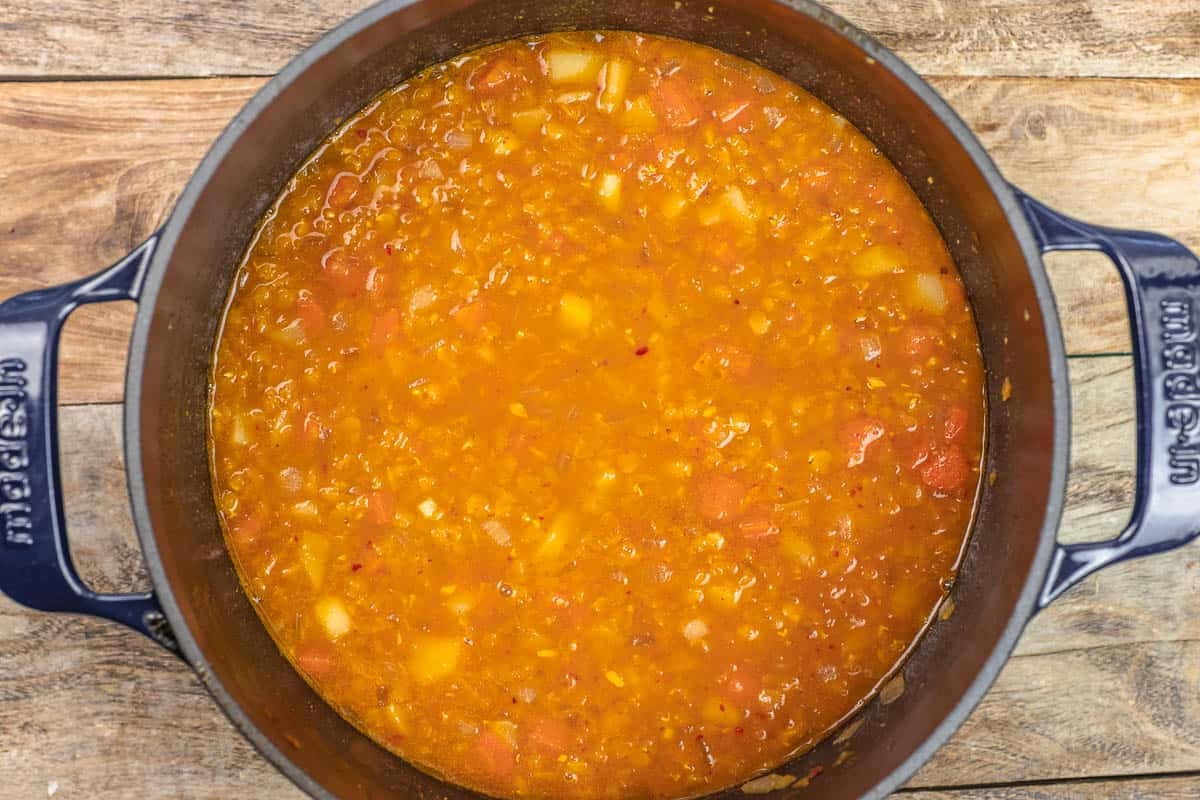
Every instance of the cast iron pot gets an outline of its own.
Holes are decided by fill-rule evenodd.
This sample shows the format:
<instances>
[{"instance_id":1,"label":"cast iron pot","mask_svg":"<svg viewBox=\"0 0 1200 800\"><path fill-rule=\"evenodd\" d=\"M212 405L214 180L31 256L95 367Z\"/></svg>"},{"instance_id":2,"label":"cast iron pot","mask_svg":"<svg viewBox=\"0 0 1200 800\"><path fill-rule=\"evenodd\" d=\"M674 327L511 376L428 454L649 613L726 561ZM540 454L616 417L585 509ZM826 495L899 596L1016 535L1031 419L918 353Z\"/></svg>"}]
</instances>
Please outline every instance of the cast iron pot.
<instances>
[{"instance_id":1,"label":"cast iron pot","mask_svg":"<svg viewBox=\"0 0 1200 800\"><path fill-rule=\"evenodd\" d=\"M975 137L939 96L892 53L836 16L806 0L685 0L681 3L634 0L388 0L343 24L291 63L245 106L203 160L164 227L119 263L89 279L9 299L0 308L0 588L16 601L41 610L97 614L131 626L181 654L243 734L297 785L315 797L471 798L480 796L422 773L363 736L320 699L281 656L245 597L224 546L211 493L205 439L208 364L227 288L257 222L289 177L338 122L417 70L488 42L555 29L628 29L682 37L746 57L798 83L853 122L895 163L933 216L961 270L977 320L987 372L989 415L984 491L953 595L956 611L930 628L903 668L905 692L891 703L870 702L854 734L828 741L778 770L801 777L822 766L815 780L774 793L777 797L879 798L903 784L955 730L984 695L1033 614L1091 572L1123 559L1179 547L1200 534L1200 387L1196 336L1200 262L1181 245L1160 235L1090 226L1051 210L1005 183ZM1101 250L1114 261L1124 281L1133 324L1137 388L1138 471L1133 519L1120 537L1105 543L1063 546L1056 541L1067 472L1070 413L1062 333L1040 254L1059 249ZM139 302L126 377L125 448L133 515L155 591L136 595L99 595L82 584L68 557L57 458L55 362L61 324L78 304L119 299ZM1000 397L1004 380L1011 381L1011 398ZM713 797L744 797L737 787ZM843 748L854 756L837 764Z\"/></svg>"}]
</instances>

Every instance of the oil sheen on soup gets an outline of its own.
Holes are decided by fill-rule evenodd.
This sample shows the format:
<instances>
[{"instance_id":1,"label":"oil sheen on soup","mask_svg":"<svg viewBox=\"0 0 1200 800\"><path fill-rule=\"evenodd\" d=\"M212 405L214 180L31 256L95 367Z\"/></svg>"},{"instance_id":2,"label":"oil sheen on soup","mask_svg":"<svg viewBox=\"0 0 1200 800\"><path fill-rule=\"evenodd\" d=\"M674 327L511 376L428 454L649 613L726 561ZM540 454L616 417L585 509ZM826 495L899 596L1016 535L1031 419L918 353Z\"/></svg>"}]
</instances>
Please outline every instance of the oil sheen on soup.
<instances>
[{"instance_id":1,"label":"oil sheen on soup","mask_svg":"<svg viewBox=\"0 0 1200 800\"><path fill-rule=\"evenodd\" d=\"M445 779L499 796L545 798L678 798L736 785L814 743L867 699L907 652L950 585L971 519L983 444L983 371L973 319L948 249L904 179L857 129L801 89L752 64L688 42L627 33L589 32L507 41L430 68L377 98L324 143L280 194L237 272L212 369L211 460L217 507L246 591L280 648L326 701L386 748Z\"/></svg>"}]
</instances>

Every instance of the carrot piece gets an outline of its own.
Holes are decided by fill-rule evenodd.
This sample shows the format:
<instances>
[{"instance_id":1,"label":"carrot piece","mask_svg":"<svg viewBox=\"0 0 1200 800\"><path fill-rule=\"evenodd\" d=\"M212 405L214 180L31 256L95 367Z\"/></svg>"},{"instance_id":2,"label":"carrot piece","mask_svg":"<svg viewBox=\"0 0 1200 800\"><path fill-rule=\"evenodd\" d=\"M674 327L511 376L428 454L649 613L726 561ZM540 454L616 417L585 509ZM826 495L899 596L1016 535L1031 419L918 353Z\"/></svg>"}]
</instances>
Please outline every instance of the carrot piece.
<instances>
[{"instance_id":1,"label":"carrot piece","mask_svg":"<svg viewBox=\"0 0 1200 800\"><path fill-rule=\"evenodd\" d=\"M967 425L969 417L966 407L956 405L949 408L946 412L944 423L944 438L949 441L957 439L964 431Z\"/></svg>"},{"instance_id":2,"label":"carrot piece","mask_svg":"<svg viewBox=\"0 0 1200 800\"><path fill-rule=\"evenodd\" d=\"M911 357L922 361L928 358L933 352L938 342L938 333L932 326L918 324L909 326L903 333L902 348L905 354Z\"/></svg>"},{"instance_id":3,"label":"carrot piece","mask_svg":"<svg viewBox=\"0 0 1200 800\"><path fill-rule=\"evenodd\" d=\"M570 733L565 723L560 720L549 718L542 718L533 723L529 736L530 743L539 750L548 755L556 755L566 751L570 737Z\"/></svg>"},{"instance_id":4,"label":"carrot piece","mask_svg":"<svg viewBox=\"0 0 1200 800\"><path fill-rule=\"evenodd\" d=\"M481 299L474 302L459 305L451 311L450 315L459 326L467 333L477 333L483 325L486 319L486 309Z\"/></svg>"},{"instance_id":5,"label":"carrot piece","mask_svg":"<svg viewBox=\"0 0 1200 800\"><path fill-rule=\"evenodd\" d=\"M335 652L328 642L319 640L302 643L295 651L295 662L306 673L315 678L322 678L327 676L337 667L337 660Z\"/></svg>"},{"instance_id":6,"label":"carrot piece","mask_svg":"<svg viewBox=\"0 0 1200 800\"><path fill-rule=\"evenodd\" d=\"M229 523L230 534L238 542L246 545L253 544L258 538L264 526L262 516L257 512L251 511L234 520Z\"/></svg>"},{"instance_id":7,"label":"carrot piece","mask_svg":"<svg viewBox=\"0 0 1200 800\"><path fill-rule=\"evenodd\" d=\"M516 765L516 755L514 747L499 735L491 731L486 731L480 734L475 749L479 765L483 772L496 779L505 779L514 772Z\"/></svg>"},{"instance_id":8,"label":"carrot piece","mask_svg":"<svg viewBox=\"0 0 1200 800\"><path fill-rule=\"evenodd\" d=\"M323 276L334 291L344 296L354 295L364 288L366 271L365 266L360 258L344 248L337 248L326 253L321 261Z\"/></svg>"},{"instance_id":9,"label":"carrot piece","mask_svg":"<svg viewBox=\"0 0 1200 800\"><path fill-rule=\"evenodd\" d=\"M699 105L693 98L685 80L676 75L662 79L656 91L656 104L669 127L680 128L690 127L699 121L701 114Z\"/></svg>"},{"instance_id":10,"label":"carrot piece","mask_svg":"<svg viewBox=\"0 0 1200 800\"><path fill-rule=\"evenodd\" d=\"M310 294L304 293L298 299L296 305L297 315L301 320L306 334L309 338L318 336L324 331L327 325L325 310Z\"/></svg>"},{"instance_id":11,"label":"carrot piece","mask_svg":"<svg viewBox=\"0 0 1200 800\"><path fill-rule=\"evenodd\" d=\"M773 522L769 513L764 509L759 509L750 512L741 518L736 526L739 536L748 543L753 544L765 543L776 540L780 533L780 529Z\"/></svg>"},{"instance_id":12,"label":"carrot piece","mask_svg":"<svg viewBox=\"0 0 1200 800\"><path fill-rule=\"evenodd\" d=\"M927 486L941 492L951 492L961 489L966 482L970 469L962 450L956 445L952 445L948 448L934 451L921 467L921 479Z\"/></svg>"},{"instance_id":13,"label":"carrot piece","mask_svg":"<svg viewBox=\"0 0 1200 800\"><path fill-rule=\"evenodd\" d=\"M357 175L350 173L344 172L338 174L334 179L331 184L326 197L326 204L332 209L342 209L348 207L360 188L361 182Z\"/></svg>"},{"instance_id":14,"label":"carrot piece","mask_svg":"<svg viewBox=\"0 0 1200 800\"><path fill-rule=\"evenodd\" d=\"M368 497L368 506L371 516L371 520L377 525L385 525L393 520L394 504L392 493L381 490L377 490L370 493Z\"/></svg>"},{"instance_id":15,"label":"carrot piece","mask_svg":"<svg viewBox=\"0 0 1200 800\"><path fill-rule=\"evenodd\" d=\"M400 327L400 317L397 309L392 308L375 318L372 333L372 341L378 350L383 350L397 337Z\"/></svg>"},{"instance_id":16,"label":"carrot piece","mask_svg":"<svg viewBox=\"0 0 1200 800\"><path fill-rule=\"evenodd\" d=\"M482 94L492 95L499 93L502 89L516 84L522 76L516 65L506 58L498 58L490 63L479 68L470 78L468 83L472 91Z\"/></svg>"},{"instance_id":17,"label":"carrot piece","mask_svg":"<svg viewBox=\"0 0 1200 800\"><path fill-rule=\"evenodd\" d=\"M738 513L746 493L746 488L742 482L730 476L715 474L705 479L699 486L697 502L698 508L703 517L713 521L725 521Z\"/></svg>"},{"instance_id":18,"label":"carrot piece","mask_svg":"<svg viewBox=\"0 0 1200 800\"><path fill-rule=\"evenodd\" d=\"M863 463L866 456L867 449L886 434L886 428L880 420L864 417L852 421L843 428L842 435L843 444L848 454L848 466L854 467Z\"/></svg>"}]
</instances>

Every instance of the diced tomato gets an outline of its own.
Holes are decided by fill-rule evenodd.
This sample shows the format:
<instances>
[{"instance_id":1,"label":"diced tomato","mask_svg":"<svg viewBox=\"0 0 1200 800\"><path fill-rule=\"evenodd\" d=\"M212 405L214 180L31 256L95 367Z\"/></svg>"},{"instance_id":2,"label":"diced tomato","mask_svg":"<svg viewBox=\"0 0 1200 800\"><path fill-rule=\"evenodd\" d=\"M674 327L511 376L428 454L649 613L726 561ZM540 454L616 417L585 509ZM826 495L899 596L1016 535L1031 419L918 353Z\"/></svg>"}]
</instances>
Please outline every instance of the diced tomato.
<instances>
[{"instance_id":1,"label":"diced tomato","mask_svg":"<svg viewBox=\"0 0 1200 800\"><path fill-rule=\"evenodd\" d=\"M970 473L970 468L959 445L951 445L947 448L935 450L920 468L921 478L926 485L940 492L953 492L963 487Z\"/></svg>"},{"instance_id":2,"label":"diced tomato","mask_svg":"<svg viewBox=\"0 0 1200 800\"><path fill-rule=\"evenodd\" d=\"M394 505L392 493L381 490L377 490L370 493L368 497L368 505L372 521L377 525L385 525L393 521Z\"/></svg>"},{"instance_id":3,"label":"diced tomato","mask_svg":"<svg viewBox=\"0 0 1200 800\"><path fill-rule=\"evenodd\" d=\"M909 443L905 451L908 455L907 462L910 468L916 469L926 462L930 457L934 449L932 439L925 433L918 433Z\"/></svg>"},{"instance_id":4,"label":"diced tomato","mask_svg":"<svg viewBox=\"0 0 1200 800\"><path fill-rule=\"evenodd\" d=\"M531 443L530 437L522 433L513 433L509 440L509 451L516 455L521 457L528 449Z\"/></svg>"},{"instance_id":5,"label":"diced tomato","mask_svg":"<svg viewBox=\"0 0 1200 800\"><path fill-rule=\"evenodd\" d=\"M769 513L764 509L757 509L746 514L738 522L736 528L740 537L747 542L753 544L770 542L776 540L780 533L779 527L775 525Z\"/></svg>"},{"instance_id":6,"label":"diced tomato","mask_svg":"<svg viewBox=\"0 0 1200 800\"><path fill-rule=\"evenodd\" d=\"M306 335L310 337L315 337L325 330L327 323L325 311L319 303L309 294L305 292L298 299L296 305L297 313L303 324Z\"/></svg>"},{"instance_id":7,"label":"diced tomato","mask_svg":"<svg viewBox=\"0 0 1200 800\"><path fill-rule=\"evenodd\" d=\"M295 660L297 664L304 672L318 679L329 675L337 665L336 655L328 641L316 640L300 644L295 651Z\"/></svg>"},{"instance_id":8,"label":"diced tomato","mask_svg":"<svg viewBox=\"0 0 1200 800\"><path fill-rule=\"evenodd\" d=\"M690 88L684 79L676 74L662 79L656 91L656 103L668 126L676 128L684 128L696 124L700 118L700 107L691 94Z\"/></svg>"},{"instance_id":9,"label":"diced tomato","mask_svg":"<svg viewBox=\"0 0 1200 800\"><path fill-rule=\"evenodd\" d=\"M468 82L472 91L482 94L491 95L497 94L503 89L514 86L521 82L523 77L518 68L512 61L504 58L498 58L490 63L479 68L470 78Z\"/></svg>"},{"instance_id":10,"label":"diced tomato","mask_svg":"<svg viewBox=\"0 0 1200 800\"><path fill-rule=\"evenodd\" d=\"M628 150L623 149L615 152L610 155L610 161L615 169L622 171L627 170L634 162L634 158Z\"/></svg>"},{"instance_id":11,"label":"diced tomato","mask_svg":"<svg viewBox=\"0 0 1200 800\"><path fill-rule=\"evenodd\" d=\"M481 770L492 778L501 779L506 778L512 774L516 766L516 755L514 747L499 735L491 731L484 731L480 735L475 748Z\"/></svg>"},{"instance_id":12,"label":"diced tomato","mask_svg":"<svg viewBox=\"0 0 1200 800\"><path fill-rule=\"evenodd\" d=\"M337 248L326 253L321 262L322 266L323 276L332 288L341 295L348 296L356 294L364 288L367 271L361 258L344 248Z\"/></svg>"},{"instance_id":13,"label":"diced tomato","mask_svg":"<svg viewBox=\"0 0 1200 800\"><path fill-rule=\"evenodd\" d=\"M570 732L565 723L560 720L551 718L541 718L532 724L529 735L531 745L545 754L553 756L566 751L570 737Z\"/></svg>"},{"instance_id":14,"label":"diced tomato","mask_svg":"<svg viewBox=\"0 0 1200 800\"><path fill-rule=\"evenodd\" d=\"M709 476L701 482L698 492L697 503L700 513L706 518L713 521L723 521L731 518L739 512L746 493L746 488L742 482L730 476L719 474Z\"/></svg>"},{"instance_id":15,"label":"diced tomato","mask_svg":"<svg viewBox=\"0 0 1200 800\"><path fill-rule=\"evenodd\" d=\"M467 333L477 333L486 320L486 309L482 300L476 301L459 305L450 312L451 317Z\"/></svg>"},{"instance_id":16,"label":"diced tomato","mask_svg":"<svg viewBox=\"0 0 1200 800\"><path fill-rule=\"evenodd\" d=\"M255 543L263 528L263 518L258 512L252 511L246 513L229 523L230 534L240 543L249 544Z\"/></svg>"},{"instance_id":17,"label":"diced tomato","mask_svg":"<svg viewBox=\"0 0 1200 800\"><path fill-rule=\"evenodd\" d=\"M932 354L939 341L939 335L936 329L931 326L920 324L914 324L907 327L902 334L902 349L905 354L917 360L925 360Z\"/></svg>"},{"instance_id":18,"label":"diced tomato","mask_svg":"<svg viewBox=\"0 0 1200 800\"><path fill-rule=\"evenodd\" d=\"M400 316L397 309L392 308L375 318L372 333L372 340L377 349L383 350L398 336L400 328Z\"/></svg>"},{"instance_id":19,"label":"diced tomato","mask_svg":"<svg viewBox=\"0 0 1200 800\"><path fill-rule=\"evenodd\" d=\"M953 441L959 437L964 431L967 425L969 417L968 412L963 406L952 406L946 411L944 423L944 435L946 440Z\"/></svg>"},{"instance_id":20,"label":"diced tomato","mask_svg":"<svg viewBox=\"0 0 1200 800\"><path fill-rule=\"evenodd\" d=\"M852 421L843 428L842 435L842 441L848 455L848 466L855 467L864 462L868 448L873 444L883 438L886 433L886 427L878 419L863 417Z\"/></svg>"},{"instance_id":21,"label":"diced tomato","mask_svg":"<svg viewBox=\"0 0 1200 800\"><path fill-rule=\"evenodd\" d=\"M360 188L361 182L357 175L350 173L344 172L337 175L331 184L326 197L326 204L332 209L342 209L348 206L352 201Z\"/></svg>"}]
</instances>

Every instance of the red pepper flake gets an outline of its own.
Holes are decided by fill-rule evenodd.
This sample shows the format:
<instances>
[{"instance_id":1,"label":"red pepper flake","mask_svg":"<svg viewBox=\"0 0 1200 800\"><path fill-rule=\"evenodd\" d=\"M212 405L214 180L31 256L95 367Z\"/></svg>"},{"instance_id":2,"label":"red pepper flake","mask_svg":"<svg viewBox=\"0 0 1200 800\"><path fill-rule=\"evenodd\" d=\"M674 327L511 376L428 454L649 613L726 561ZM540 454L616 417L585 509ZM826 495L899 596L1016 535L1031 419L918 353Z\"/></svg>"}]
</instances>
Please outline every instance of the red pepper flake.
<instances>
[{"instance_id":1,"label":"red pepper flake","mask_svg":"<svg viewBox=\"0 0 1200 800\"><path fill-rule=\"evenodd\" d=\"M363 565L360 563L353 563L351 566L351 570L354 572L361 570Z\"/></svg>"},{"instance_id":2,"label":"red pepper flake","mask_svg":"<svg viewBox=\"0 0 1200 800\"><path fill-rule=\"evenodd\" d=\"M821 774L824 770L824 766L816 765L808 773L805 780L810 780Z\"/></svg>"},{"instance_id":3,"label":"red pepper flake","mask_svg":"<svg viewBox=\"0 0 1200 800\"><path fill-rule=\"evenodd\" d=\"M360 139L364 139L367 137L368 133L366 129L360 128L356 132Z\"/></svg>"},{"instance_id":4,"label":"red pepper flake","mask_svg":"<svg viewBox=\"0 0 1200 800\"><path fill-rule=\"evenodd\" d=\"M389 256L393 254L394 250L393 245L389 242L390 243L385 243L384 247L385 253Z\"/></svg>"},{"instance_id":5,"label":"red pepper flake","mask_svg":"<svg viewBox=\"0 0 1200 800\"><path fill-rule=\"evenodd\" d=\"M699 742L704 740L704 738L705 738L703 734L697 734L695 738L695 740Z\"/></svg>"},{"instance_id":6,"label":"red pepper flake","mask_svg":"<svg viewBox=\"0 0 1200 800\"><path fill-rule=\"evenodd\" d=\"M635 351L635 355L641 357L639 356L643 356L649 352L649 347L644 345L639 347Z\"/></svg>"},{"instance_id":7,"label":"red pepper flake","mask_svg":"<svg viewBox=\"0 0 1200 800\"><path fill-rule=\"evenodd\" d=\"M740 299L738 298L734 298L732 302L736 305L740 305Z\"/></svg>"}]
</instances>

